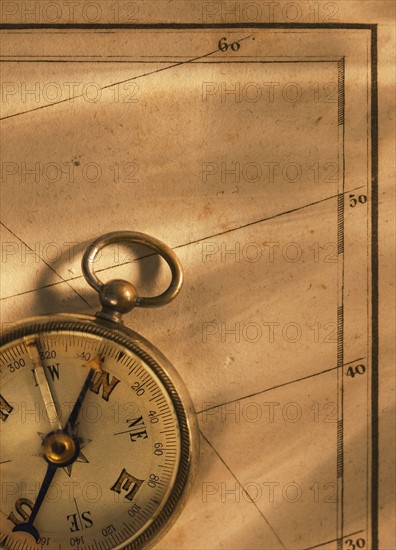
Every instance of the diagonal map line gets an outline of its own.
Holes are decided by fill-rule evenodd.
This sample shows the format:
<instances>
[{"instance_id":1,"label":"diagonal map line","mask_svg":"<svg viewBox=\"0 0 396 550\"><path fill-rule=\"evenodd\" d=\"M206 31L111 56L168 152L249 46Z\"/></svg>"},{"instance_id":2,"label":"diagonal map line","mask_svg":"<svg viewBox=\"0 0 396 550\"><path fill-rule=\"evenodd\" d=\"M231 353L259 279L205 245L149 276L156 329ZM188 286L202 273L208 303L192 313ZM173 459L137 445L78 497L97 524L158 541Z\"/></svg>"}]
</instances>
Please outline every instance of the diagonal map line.
<instances>
[{"instance_id":1,"label":"diagonal map line","mask_svg":"<svg viewBox=\"0 0 396 550\"><path fill-rule=\"evenodd\" d=\"M339 197L339 194L335 194L320 200L286 211L262 218L246 224L207 236L174 246L173 250L179 249L220 236L268 221L284 215L296 212L335 198ZM0 301L9 299L54 286L83 278L83 276L81 275L65 279L61 277L62 281L56 282L9 296L0 298ZM100 273L115 268L121 267L143 259L157 255L154 251L137 258L99 269L95 272ZM364 187L364 185L344 191L343 195L356 191Z\"/></svg>"},{"instance_id":2,"label":"diagonal map line","mask_svg":"<svg viewBox=\"0 0 396 550\"><path fill-rule=\"evenodd\" d=\"M249 494L240 482L229 466L227 464L219 453L205 435L200 431L203 438L211 448L218 457L223 464L230 473L241 488L243 492L248 498L251 503L252 503L266 523L284 550L287 550L286 547L277 533L269 522L264 513L260 510L255 501Z\"/></svg>"},{"instance_id":3,"label":"diagonal map line","mask_svg":"<svg viewBox=\"0 0 396 550\"><path fill-rule=\"evenodd\" d=\"M100 90L104 90L118 85L123 84L161 72L187 64L192 63L195 61L208 57L219 51L218 47L217 49L203 55L197 56L184 61L177 62L167 66L138 75L100 87ZM12 118L40 110L52 107L81 98L84 94L80 94L75 96L60 100L47 105L43 105L26 111L23 111L2 117L0 117L0 121ZM248 36L235 41L237 42L241 42L253 36L252 34Z\"/></svg>"},{"instance_id":4,"label":"diagonal map line","mask_svg":"<svg viewBox=\"0 0 396 550\"><path fill-rule=\"evenodd\" d=\"M37 255L44 264L56 275L60 278L62 283L66 283L73 292L92 310L92 307L83 296L78 293L69 283L69 282L62 277L53 267L42 258L38 255ZM0 224L8 231L17 239L28 249L32 252L36 254L30 246L24 241L19 237L8 227L0 220Z\"/></svg>"},{"instance_id":5,"label":"diagonal map line","mask_svg":"<svg viewBox=\"0 0 396 550\"><path fill-rule=\"evenodd\" d=\"M367 357L360 357L346 363L342 365L333 367L296 379L261 390L232 400L210 406L199 411L197 411L197 414L200 414L223 406L257 396L270 391L302 381L331 372L344 367L348 365L362 360Z\"/></svg>"},{"instance_id":6,"label":"diagonal map line","mask_svg":"<svg viewBox=\"0 0 396 550\"><path fill-rule=\"evenodd\" d=\"M336 539L332 539L308 548L303 549L306 550L316 550L314 549L319 548L322 546L333 543L334 542L336 542L340 539L334 538ZM365 531L366 530L362 529L357 531L356 531L343 536L343 539L359 534Z\"/></svg>"},{"instance_id":7,"label":"diagonal map line","mask_svg":"<svg viewBox=\"0 0 396 550\"><path fill-rule=\"evenodd\" d=\"M339 197L339 193L326 197L305 205L301 206L269 216L242 225L237 227L225 230L226 231L219 232L208 237L197 239L186 244L178 245L173 248L175 249L181 248L191 244L195 244L201 242L210 238L216 237L243 229L247 227L253 226L257 224L277 218L287 214L293 213L327 201ZM366 186L359 186L343 193L341 195L355 191Z\"/></svg>"}]
</instances>

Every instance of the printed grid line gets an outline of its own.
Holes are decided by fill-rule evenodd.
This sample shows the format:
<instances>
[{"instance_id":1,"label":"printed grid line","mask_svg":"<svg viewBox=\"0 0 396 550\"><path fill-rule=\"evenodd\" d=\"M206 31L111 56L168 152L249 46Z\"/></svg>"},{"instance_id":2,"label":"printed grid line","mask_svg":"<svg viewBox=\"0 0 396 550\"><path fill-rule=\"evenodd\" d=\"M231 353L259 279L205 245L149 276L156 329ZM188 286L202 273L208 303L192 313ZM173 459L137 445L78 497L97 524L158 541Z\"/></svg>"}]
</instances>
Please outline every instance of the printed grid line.
<instances>
[{"instance_id":1,"label":"printed grid line","mask_svg":"<svg viewBox=\"0 0 396 550\"><path fill-rule=\"evenodd\" d=\"M338 61L338 124L339 128L338 135L338 148L339 156L338 165L342 167L342 176L338 181L338 189L339 197L337 207L337 234L339 262L337 276L337 366L343 366L344 362L344 267L345 262L344 249L345 233L344 202L345 180L345 59ZM337 550L342 550L343 546L344 524L344 368L337 369L337 439L336 443L337 477Z\"/></svg>"},{"instance_id":2,"label":"printed grid line","mask_svg":"<svg viewBox=\"0 0 396 550\"><path fill-rule=\"evenodd\" d=\"M210 56L213 54L218 52L218 48L208 53L195 57L189 59L185 61L180 61L166 67L161 68L151 71L126 79L101 87L100 89L103 90L107 89L111 87L130 82L155 74L193 62ZM44 105L36 108L9 115L2 117L0 117L0 121L12 118L47 108L53 107L57 105L65 103L70 101L70 97L62 100L57 101L48 105ZM73 97L72 100L79 98L84 97L82 93L78 95ZM252 36L248 36L237 40L239 42L241 42L251 37Z\"/></svg>"},{"instance_id":3,"label":"printed grid line","mask_svg":"<svg viewBox=\"0 0 396 550\"><path fill-rule=\"evenodd\" d=\"M67 284L70 289L89 307L92 308L92 307L83 296L79 294L77 290L76 290L70 285L69 281L65 280L51 265L38 255L37 255L40 259L47 267L51 271L61 279L61 282ZM0 220L0 224L16 238L30 251L35 253L31 247L21 238L18 236L8 227Z\"/></svg>"},{"instance_id":4,"label":"printed grid line","mask_svg":"<svg viewBox=\"0 0 396 550\"><path fill-rule=\"evenodd\" d=\"M267 388L258 391L251 394L247 395L231 400L217 404L204 408L196 412L199 414L227 405L248 399L279 388L300 382L318 376L328 373L352 364L358 361L365 359L367 357L360 357L344 364L329 368L309 375Z\"/></svg>"},{"instance_id":5,"label":"printed grid line","mask_svg":"<svg viewBox=\"0 0 396 550\"><path fill-rule=\"evenodd\" d=\"M238 484L244 494L248 497L249 501L253 504L258 512L272 532L284 550L287 550L286 547L278 534L268 520L262 511L260 510L255 501L243 485L238 479L237 477L214 446L204 434L200 431L201 435L217 456L233 477Z\"/></svg>"},{"instance_id":6,"label":"printed grid line","mask_svg":"<svg viewBox=\"0 0 396 550\"><path fill-rule=\"evenodd\" d=\"M285 211L251 222L213 234L172 247L173 250L184 248L204 241L230 233L271 220L284 215L293 213L339 197L337 194L319 200L287 211ZM84 277L82 275L61 280L63 281L56 282L19 293L1 298L0 301L9 299L47 288L48 288L72 281L80 280ZM157 255L157 253L149 253L129 261L117 263L117 264L98 269L96 272L99 273L115 268L121 267L146 258ZM360 186L344 192L347 193L358 190L365 186ZM23 243L23 241L16 235L14 236ZM0 224L7 228L0 220ZM13 234L12 231L8 230Z\"/></svg>"}]
</instances>

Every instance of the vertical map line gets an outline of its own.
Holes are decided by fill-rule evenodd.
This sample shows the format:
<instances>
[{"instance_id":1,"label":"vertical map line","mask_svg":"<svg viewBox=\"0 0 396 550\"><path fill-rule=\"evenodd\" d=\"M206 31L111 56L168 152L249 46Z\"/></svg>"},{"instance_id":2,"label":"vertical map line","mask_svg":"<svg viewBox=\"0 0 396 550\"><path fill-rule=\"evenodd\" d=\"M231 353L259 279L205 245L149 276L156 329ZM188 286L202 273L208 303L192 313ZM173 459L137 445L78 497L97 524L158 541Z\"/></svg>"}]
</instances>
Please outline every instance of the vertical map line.
<instances>
[{"instance_id":1,"label":"vertical map line","mask_svg":"<svg viewBox=\"0 0 396 550\"><path fill-rule=\"evenodd\" d=\"M344 356L344 202L345 180L344 122L345 116L345 58L338 60L338 121L339 165L338 191L337 214L337 250L338 254L337 301L337 550L342 550L344 530L344 416L344 374L343 370Z\"/></svg>"},{"instance_id":2,"label":"vertical map line","mask_svg":"<svg viewBox=\"0 0 396 550\"><path fill-rule=\"evenodd\" d=\"M372 549L376 550L379 546L378 519L378 486L379 482L378 469L379 454L378 443L379 378L378 365L379 339L378 327L379 301L378 290L378 109L377 54L377 25L372 25L371 30L371 155L371 199L372 203L371 214L371 242L372 290L371 302L372 312L371 326L372 332L372 344L371 403L372 439L371 462L371 523Z\"/></svg>"}]
</instances>

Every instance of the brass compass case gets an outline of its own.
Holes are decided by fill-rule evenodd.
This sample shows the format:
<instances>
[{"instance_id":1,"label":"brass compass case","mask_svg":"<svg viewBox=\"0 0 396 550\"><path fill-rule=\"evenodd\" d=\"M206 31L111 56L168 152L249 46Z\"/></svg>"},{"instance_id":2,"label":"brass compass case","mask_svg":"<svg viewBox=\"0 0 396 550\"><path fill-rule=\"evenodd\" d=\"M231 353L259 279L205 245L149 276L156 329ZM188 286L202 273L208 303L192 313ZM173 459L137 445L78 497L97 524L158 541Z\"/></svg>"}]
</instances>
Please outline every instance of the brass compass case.
<instances>
[{"instance_id":1,"label":"brass compass case","mask_svg":"<svg viewBox=\"0 0 396 550\"><path fill-rule=\"evenodd\" d=\"M185 503L196 471L199 446L198 428L192 401L179 375L166 357L154 346L139 334L127 328L120 319L112 319L108 303L96 317L78 314L58 314L27 319L1 336L0 343L2 382L0 387L2 436L0 441L2 460L10 462L2 473L3 508L9 515L1 518L0 547L12 550L25 537L25 548L80 548L137 549L151 547L172 525ZM38 376L41 368L45 372L54 411L52 420L46 399L45 414L21 416L24 401L30 410L44 395ZM65 399L72 411L68 421L64 421ZM100 498L94 498L87 492L89 487L100 491ZM32 344L37 351L37 363L29 348ZM73 496L64 489L74 483ZM92 411L100 411L100 418L92 418ZM102 286L114 289L114 281ZM86 389L83 399L79 402L84 385ZM32 496L32 486L36 488L36 497ZM53 491L49 491L53 477Z\"/></svg>"}]
</instances>

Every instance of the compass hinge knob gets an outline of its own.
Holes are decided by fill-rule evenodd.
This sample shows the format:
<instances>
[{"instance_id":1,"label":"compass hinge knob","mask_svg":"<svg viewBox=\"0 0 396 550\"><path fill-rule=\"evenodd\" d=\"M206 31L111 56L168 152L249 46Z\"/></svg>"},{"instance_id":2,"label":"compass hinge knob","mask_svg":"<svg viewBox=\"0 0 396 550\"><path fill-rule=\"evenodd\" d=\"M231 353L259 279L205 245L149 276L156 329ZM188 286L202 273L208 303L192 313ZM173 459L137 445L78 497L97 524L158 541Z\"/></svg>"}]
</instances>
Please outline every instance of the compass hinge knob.
<instances>
[{"instance_id":1,"label":"compass hinge knob","mask_svg":"<svg viewBox=\"0 0 396 550\"><path fill-rule=\"evenodd\" d=\"M127 281L119 279L115 279L103 284L100 290L99 295L102 306L102 311L98 312L97 316L118 322L121 320L121 316L131 311L136 306L138 299L137 291L133 285Z\"/></svg>"}]
</instances>

